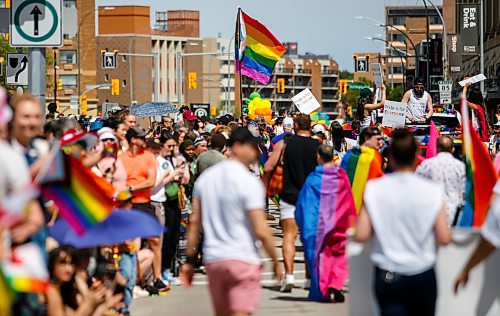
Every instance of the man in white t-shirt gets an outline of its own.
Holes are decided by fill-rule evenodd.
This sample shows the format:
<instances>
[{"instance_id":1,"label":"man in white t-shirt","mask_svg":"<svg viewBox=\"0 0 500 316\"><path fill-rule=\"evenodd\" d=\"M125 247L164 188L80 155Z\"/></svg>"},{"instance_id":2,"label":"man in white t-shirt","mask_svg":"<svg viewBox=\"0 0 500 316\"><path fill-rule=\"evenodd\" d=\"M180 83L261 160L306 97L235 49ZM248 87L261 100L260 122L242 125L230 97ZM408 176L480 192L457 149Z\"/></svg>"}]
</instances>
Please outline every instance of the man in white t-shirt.
<instances>
[{"instance_id":1,"label":"man in white t-shirt","mask_svg":"<svg viewBox=\"0 0 500 316\"><path fill-rule=\"evenodd\" d=\"M207 170L200 176L195 184L193 196L193 212L190 218L190 227L186 252L187 262L182 268L183 281L188 286L192 283L194 264L197 260L196 256L200 229L203 225L203 251L213 305L217 315L249 315L256 311L260 296L261 263L256 242L260 241L265 251L272 259L275 277L281 277L281 270L277 257L271 232L265 219L265 192L263 184L247 168L257 161L260 138L252 133L247 127L239 127L233 131L229 140L232 153L232 159L220 162Z\"/></svg>"},{"instance_id":2,"label":"man in white t-shirt","mask_svg":"<svg viewBox=\"0 0 500 316\"><path fill-rule=\"evenodd\" d=\"M407 111L407 121L414 123L422 123L428 120L432 117L433 113L432 97L425 89L425 80L422 78L417 78L414 82L414 87L405 93L401 102L407 104L408 104Z\"/></svg>"},{"instance_id":3,"label":"man in white t-shirt","mask_svg":"<svg viewBox=\"0 0 500 316\"><path fill-rule=\"evenodd\" d=\"M488 214L481 230L481 238L479 243L465 266L455 282L455 293L457 293L460 286L465 287L468 281L470 271L477 265L488 258L496 250L500 248L500 180L498 180L496 185L494 188L494 194L492 198Z\"/></svg>"}]
</instances>

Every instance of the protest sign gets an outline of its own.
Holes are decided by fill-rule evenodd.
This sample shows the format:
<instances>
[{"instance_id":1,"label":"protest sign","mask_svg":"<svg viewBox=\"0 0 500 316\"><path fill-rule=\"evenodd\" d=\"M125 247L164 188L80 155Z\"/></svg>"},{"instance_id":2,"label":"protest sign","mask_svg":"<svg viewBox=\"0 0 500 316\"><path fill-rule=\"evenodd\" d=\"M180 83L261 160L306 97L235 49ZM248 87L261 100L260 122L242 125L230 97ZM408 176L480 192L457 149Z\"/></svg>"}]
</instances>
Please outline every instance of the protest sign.
<instances>
[{"instance_id":1,"label":"protest sign","mask_svg":"<svg viewBox=\"0 0 500 316\"><path fill-rule=\"evenodd\" d=\"M390 101L386 101L384 107L384 113L382 123L381 125L396 128L400 128L405 126L405 116L406 112L407 104L399 102Z\"/></svg>"},{"instance_id":2,"label":"protest sign","mask_svg":"<svg viewBox=\"0 0 500 316\"><path fill-rule=\"evenodd\" d=\"M305 114L309 114L308 115L317 109L321 107L319 103L312 93L307 87L306 89L300 92L300 93L293 97L291 99L301 113Z\"/></svg>"},{"instance_id":3,"label":"protest sign","mask_svg":"<svg viewBox=\"0 0 500 316\"><path fill-rule=\"evenodd\" d=\"M487 79L484 74L478 74L480 75L476 75L467 79L463 80L459 82L460 86L464 86L468 83L476 83Z\"/></svg>"},{"instance_id":4,"label":"protest sign","mask_svg":"<svg viewBox=\"0 0 500 316\"><path fill-rule=\"evenodd\" d=\"M377 88L379 88L382 86L383 82L383 74L382 70L381 65L380 63L372 63L372 67L373 77L374 82Z\"/></svg>"}]
</instances>

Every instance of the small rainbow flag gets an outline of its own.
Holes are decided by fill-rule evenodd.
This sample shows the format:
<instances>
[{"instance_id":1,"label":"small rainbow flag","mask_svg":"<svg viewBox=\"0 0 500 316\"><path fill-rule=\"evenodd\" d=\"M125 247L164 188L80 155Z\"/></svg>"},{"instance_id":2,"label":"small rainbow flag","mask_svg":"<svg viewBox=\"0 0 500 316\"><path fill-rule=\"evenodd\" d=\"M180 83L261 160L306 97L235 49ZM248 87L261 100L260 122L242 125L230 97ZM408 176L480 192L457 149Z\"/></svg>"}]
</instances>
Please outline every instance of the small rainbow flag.
<instances>
[{"instance_id":1,"label":"small rainbow flag","mask_svg":"<svg viewBox=\"0 0 500 316\"><path fill-rule=\"evenodd\" d=\"M357 213L358 215L362 204L364 191L367 181L373 179L383 176L382 165L382 156L374 149L366 147L355 147L347 152L342 161L341 166L347 173L351 186L352 193L354 198Z\"/></svg>"},{"instance_id":2,"label":"small rainbow flag","mask_svg":"<svg viewBox=\"0 0 500 316\"><path fill-rule=\"evenodd\" d=\"M462 227L480 227L484 223L488 210L490 200L497 178L497 174L490 156L486 147L473 127L469 117L468 109L465 98L463 96L461 108L463 132L462 134L463 144L463 153L465 157L466 167L466 181L465 204L460 215L458 223Z\"/></svg>"},{"instance_id":3,"label":"small rainbow flag","mask_svg":"<svg viewBox=\"0 0 500 316\"><path fill-rule=\"evenodd\" d=\"M61 179L54 176L50 173L42 176L39 182L42 187L42 196L46 199L54 201L58 208L61 215L78 234L83 234L89 228L105 219L112 211L114 207L113 195L115 191L111 184L100 178L83 166L81 162L71 155L65 155L61 150L57 150L52 161L52 166L47 170L51 170L55 174L62 174L63 178Z\"/></svg>"},{"instance_id":4,"label":"small rainbow flag","mask_svg":"<svg viewBox=\"0 0 500 316\"><path fill-rule=\"evenodd\" d=\"M267 28L258 21L245 14L241 9L238 9L237 24L236 22L235 47L236 72L253 79L265 85L269 83L276 63L279 61L286 51L285 47L281 43Z\"/></svg>"}]
</instances>

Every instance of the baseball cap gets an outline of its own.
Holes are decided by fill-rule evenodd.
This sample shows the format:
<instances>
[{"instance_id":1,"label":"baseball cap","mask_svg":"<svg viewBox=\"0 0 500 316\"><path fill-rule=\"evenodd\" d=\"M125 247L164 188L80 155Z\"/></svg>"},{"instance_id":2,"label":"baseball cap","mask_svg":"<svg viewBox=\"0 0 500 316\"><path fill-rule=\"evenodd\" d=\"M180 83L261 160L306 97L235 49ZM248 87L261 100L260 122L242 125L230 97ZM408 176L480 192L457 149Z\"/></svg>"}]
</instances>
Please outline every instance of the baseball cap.
<instances>
[{"instance_id":1,"label":"baseball cap","mask_svg":"<svg viewBox=\"0 0 500 316\"><path fill-rule=\"evenodd\" d=\"M96 146L97 144L97 137L94 135L81 130L75 131L77 130L70 130L66 131L60 140L60 146L62 147L73 144L78 143L87 150Z\"/></svg>"},{"instance_id":2,"label":"baseball cap","mask_svg":"<svg viewBox=\"0 0 500 316\"><path fill-rule=\"evenodd\" d=\"M285 117L283 120L283 128L293 128L294 126L294 122L292 118L290 117Z\"/></svg>"},{"instance_id":3,"label":"baseball cap","mask_svg":"<svg viewBox=\"0 0 500 316\"><path fill-rule=\"evenodd\" d=\"M103 126L103 125L102 121L98 120L95 121L90 124L90 129L88 130L92 131L96 131L102 128Z\"/></svg>"},{"instance_id":4,"label":"baseball cap","mask_svg":"<svg viewBox=\"0 0 500 316\"><path fill-rule=\"evenodd\" d=\"M138 138L142 138L146 136L148 134L141 128L136 126L128 129L126 136L128 138L133 138L131 137Z\"/></svg>"},{"instance_id":5,"label":"baseball cap","mask_svg":"<svg viewBox=\"0 0 500 316\"><path fill-rule=\"evenodd\" d=\"M99 140L108 139L114 139L115 141L117 140L115 135L114 134L112 129L108 127L104 127L100 129L97 133L99 137Z\"/></svg>"},{"instance_id":6,"label":"baseball cap","mask_svg":"<svg viewBox=\"0 0 500 316\"><path fill-rule=\"evenodd\" d=\"M360 90L360 96L361 98L365 98L372 95L373 93L371 89L367 88L364 88Z\"/></svg>"},{"instance_id":7,"label":"baseball cap","mask_svg":"<svg viewBox=\"0 0 500 316\"><path fill-rule=\"evenodd\" d=\"M237 127L237 128L233 130L229 139L229 143L231 146L235 143L237 142L246 143L251 143L258 144L261 142L261 138L254 132L256 131L251 131L251 129L247 127Z\"/></svg>"},{"instance_id":8,"label":"baseball cap","mask_svg":"<svg viewBox=\"0 0 500 316\"><path fill-rule=\"evenodd\" d=\"M312 132L315 134L322 132L325 132L326 130L324 126L325 125L320 124L316 124L312 129Z\"/></svg>"},{"instance_id":9,"label":"baseball cap","mask_svg":"<svg viewBox=\"0 0 500 316\"><path fill-rule=\"evenodd\" d=\"M183 115L183 118L189 121L193 121L197 119L197 118L191 110L186 110L188 111L184 111L182 115Z\"/></svg>"}]
</instances>

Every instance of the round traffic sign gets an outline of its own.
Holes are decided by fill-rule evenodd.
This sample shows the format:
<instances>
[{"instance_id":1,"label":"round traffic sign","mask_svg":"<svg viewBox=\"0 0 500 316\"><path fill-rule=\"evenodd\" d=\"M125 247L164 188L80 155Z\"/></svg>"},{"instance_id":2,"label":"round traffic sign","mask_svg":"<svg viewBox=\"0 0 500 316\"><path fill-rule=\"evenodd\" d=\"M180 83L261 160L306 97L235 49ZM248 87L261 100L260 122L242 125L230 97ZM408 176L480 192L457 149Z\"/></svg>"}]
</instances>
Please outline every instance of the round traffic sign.
<instances>
[{"instance_id":1,"label":"round traffic sign","mask_svg":"<svg viewBox=\"0 0 500 316\"><path fill-rule=\"evenodd\" d=\"M208 114L206 110L207 109L201 108L199 108L195 110L194 113L195 116L200 117L208 116Z\"/></svg>"},{"instance_id":2,"label":"round traffic sign","mask_svg":"<svg viewBox=\"0 0 500 316\"><path fill-rule=\"evenodd\" d=\"M14 24L18 33L27 40L34 42L41 42L46 40L52 36L55 32L57 30L58 22L57 12L53 5L49 2L44 0L33 0L31 1L26 1L21 4L16 10L14 16ZM21 29L20 16L22 12L27 6L32 4L39 4L49 9L53 17L53 22L51 27L49 31L45 35L38 37L34 37L29 35Z\"/></svg>"}]
</instances>

